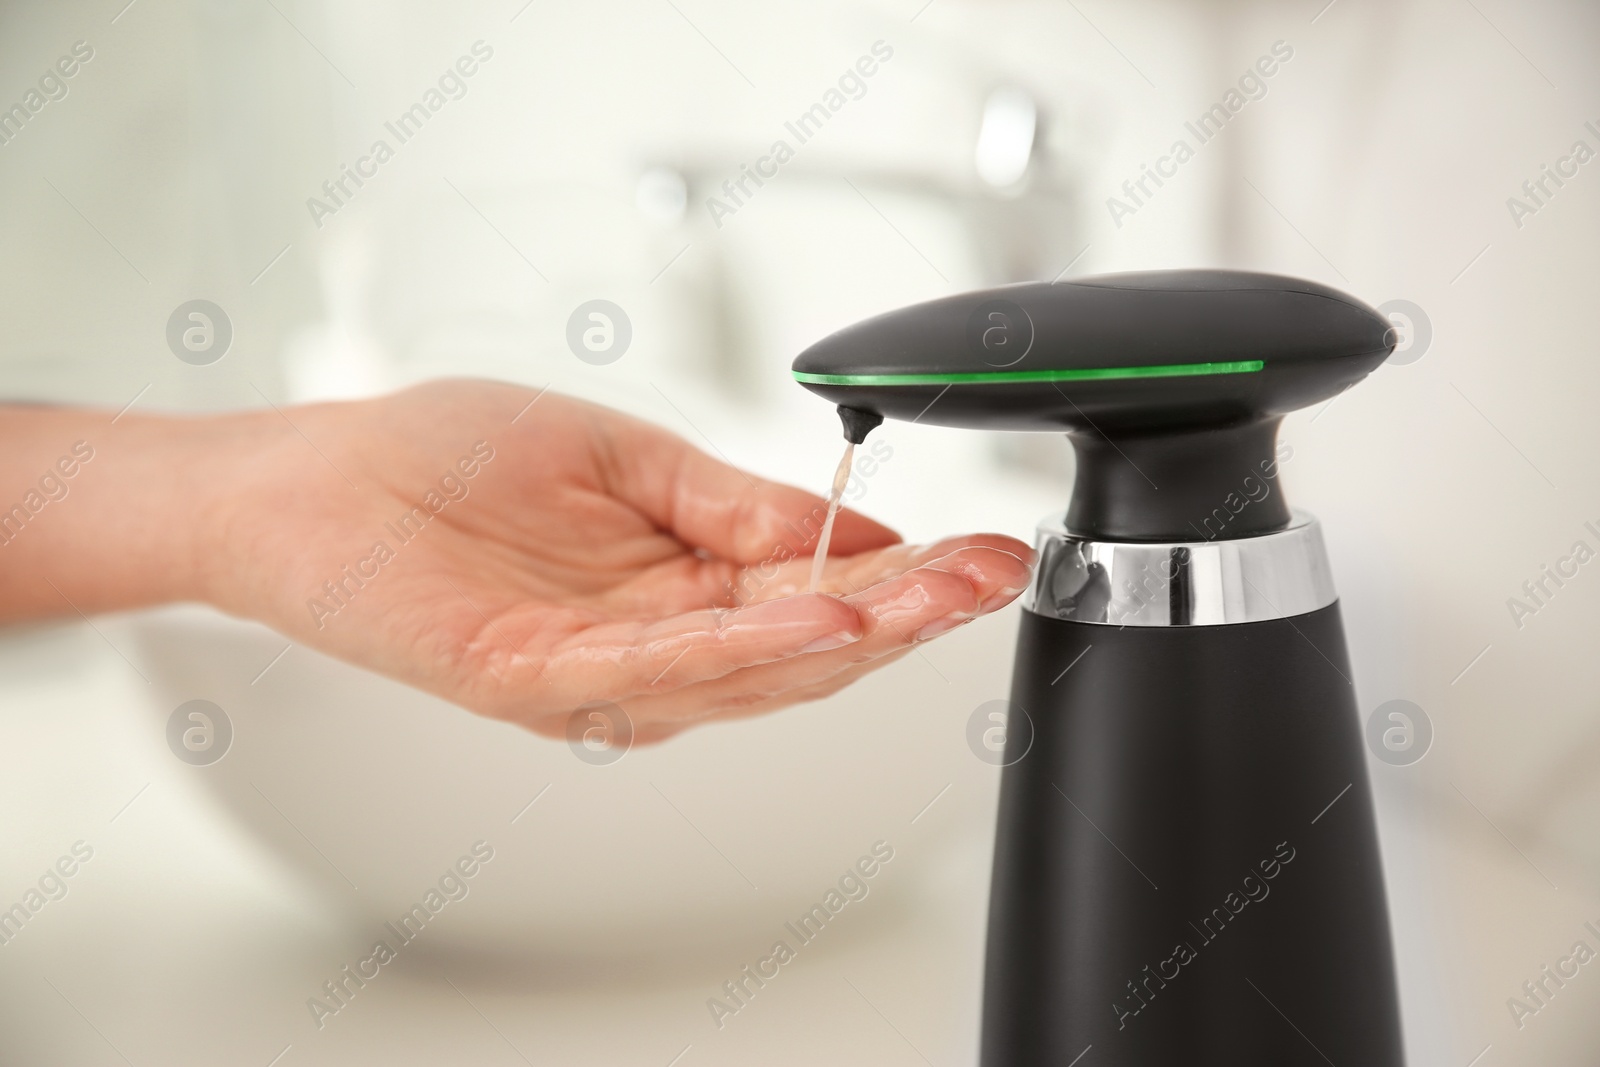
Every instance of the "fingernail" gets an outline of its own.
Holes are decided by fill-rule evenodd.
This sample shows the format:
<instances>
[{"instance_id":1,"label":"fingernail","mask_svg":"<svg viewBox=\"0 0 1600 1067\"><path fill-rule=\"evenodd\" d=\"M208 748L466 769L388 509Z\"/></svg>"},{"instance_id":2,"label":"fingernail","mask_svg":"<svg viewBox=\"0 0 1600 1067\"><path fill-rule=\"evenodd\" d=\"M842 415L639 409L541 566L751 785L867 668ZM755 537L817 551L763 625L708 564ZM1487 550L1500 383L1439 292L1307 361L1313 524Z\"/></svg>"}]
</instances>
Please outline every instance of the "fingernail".
<instances>
[{"instance_id":1,"label":"fingernail","mask_svg":"<svg viewBox=\"0 0 1600 1067\"><path fill-rule=\"evenodd\" d=\"M846 646L859 640L861 635L852 633L848 631L840 631L818 638L803 646L799 650L801 654L829 651Z\"/></svg>"},{"instance_id":2,"label":"fingernail","mask_svg":"<svg viewBox=\"0 0 1600 1067\"><path fill-rule=\"evenodd\" d=\"M916 635L916 641L923 641L936 637L973 620L974 615L963 613L956 613L930 622L918 631Z\"/></svg>"}]
</instances>

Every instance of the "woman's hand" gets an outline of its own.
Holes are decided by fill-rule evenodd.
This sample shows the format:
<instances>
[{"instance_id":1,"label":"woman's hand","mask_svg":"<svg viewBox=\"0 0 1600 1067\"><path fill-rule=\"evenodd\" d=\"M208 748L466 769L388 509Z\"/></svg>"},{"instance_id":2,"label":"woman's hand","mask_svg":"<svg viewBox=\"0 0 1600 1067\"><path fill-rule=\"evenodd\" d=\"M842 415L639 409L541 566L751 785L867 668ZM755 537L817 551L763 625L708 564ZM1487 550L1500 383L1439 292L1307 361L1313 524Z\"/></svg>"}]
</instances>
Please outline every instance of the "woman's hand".
<instances>
[{"instance_id":1,"label":"woman's hand","mask_svg":"<svg viewBox=\"0 0 1600 1067\"><path fill-rule=\"evenodd\" d=\"M825 503L815 495L743 474L658 428L597 406L501 383L435 382L386 398L197 420L145 419L109 430L77 480L160 477L161 465L136 451L168 448L167 477L182 484L146 495L193 528L173 541L170 560L151 550L155 589L131 596L134 602L187 596L266 623L298 641L419 687L476 711L560 736L573 712L593 700L617 703L633 721L636 741L660 740L697 721L766 711L827 695L930 638L1014 600L1029 580L1031 549L997 534L954 538L926 547L904 546L891 530L845 509L838 517L821 593L805 591ZM91 607L132 606L83 591ZM73 520L70 497L47 519Z\"/></svg>"}]
</instances>

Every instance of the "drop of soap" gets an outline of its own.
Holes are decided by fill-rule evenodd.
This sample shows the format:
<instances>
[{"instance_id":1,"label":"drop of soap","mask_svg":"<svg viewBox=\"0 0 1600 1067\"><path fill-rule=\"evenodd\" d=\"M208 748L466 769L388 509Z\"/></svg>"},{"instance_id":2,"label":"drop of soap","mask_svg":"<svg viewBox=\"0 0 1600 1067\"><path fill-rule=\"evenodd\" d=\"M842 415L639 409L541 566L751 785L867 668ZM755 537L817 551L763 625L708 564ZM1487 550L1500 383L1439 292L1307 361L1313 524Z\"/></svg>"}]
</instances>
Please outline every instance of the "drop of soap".
<instances>
[{"instance_id":1,"label":"drop of soap","mask_svg":"<svg viewBox=\"0 0 1600 1067\"><path fill-rule=\"evenodd\" d=\"M810 578L810 591L817 593L827 558L835 519L841 504L843 492L850 478L855 444L848 443L836 471L827 501L827 512L814 557Z\"/></svg>"}]
</instances>

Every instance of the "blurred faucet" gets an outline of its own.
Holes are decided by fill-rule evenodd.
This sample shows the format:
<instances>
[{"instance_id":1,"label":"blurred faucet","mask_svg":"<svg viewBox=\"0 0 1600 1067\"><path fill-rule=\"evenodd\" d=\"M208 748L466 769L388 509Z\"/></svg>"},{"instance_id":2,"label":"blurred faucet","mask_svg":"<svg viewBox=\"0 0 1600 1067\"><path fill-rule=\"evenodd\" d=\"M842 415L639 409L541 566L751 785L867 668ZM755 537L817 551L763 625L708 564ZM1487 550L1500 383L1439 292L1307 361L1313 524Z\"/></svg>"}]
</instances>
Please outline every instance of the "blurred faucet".
<instances>
[{"instance_id":1,"label":"blurred faucet","mask_svg":"<svg viewBox=\"0 0 1600 1067\"><path fill-rule=\"evenodd\" d=\"M785 187L824 186L851 197L850 185L876 203L876 194L931 201L959 223L967 236L971 262L978 266L978 286L1057 278L1081 250L1081 215L1075 174L1044 150L1046 117L1034 94L1017 85L1001 84L986 92L973 138L971 170L962 176L943 173L934 168L854 167L804 158L783 164ZM746 316L725 245L711 239L716 223L704 212L689 210L690 206L726 195L727 176L749 171L748 164L727 154L701 156L676 165L651 164L642 169L635 198L642 212L659 222L689 227L689 237L712 258L692 299L703 308L707 344L701 353L715 379L739 387L759 372L741 355L740 324Z\"/></svg>"}]
</instances>

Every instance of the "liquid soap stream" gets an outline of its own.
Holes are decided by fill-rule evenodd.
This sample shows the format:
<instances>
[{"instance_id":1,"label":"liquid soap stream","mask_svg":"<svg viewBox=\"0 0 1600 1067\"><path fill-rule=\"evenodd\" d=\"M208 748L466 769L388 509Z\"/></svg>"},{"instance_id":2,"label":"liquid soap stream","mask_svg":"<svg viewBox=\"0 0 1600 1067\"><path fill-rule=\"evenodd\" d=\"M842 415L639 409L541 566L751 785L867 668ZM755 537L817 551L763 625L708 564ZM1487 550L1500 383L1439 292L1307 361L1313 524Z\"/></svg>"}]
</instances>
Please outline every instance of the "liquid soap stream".
<instances>
[{"instance_id":1,"label":"liquid soap stream","mask_svg":"<svg viewBox=\"0 0 1600 1067\"><path fill-rule=\"evenodd\" d=\"M846 447L835 473L827 502L827 512L814 557L810 578L810 592L817 592L827 558L835 520L852 468L854 444L850 443Z\"/></svg>"}]
</instances>

